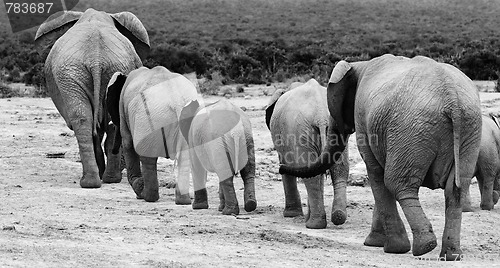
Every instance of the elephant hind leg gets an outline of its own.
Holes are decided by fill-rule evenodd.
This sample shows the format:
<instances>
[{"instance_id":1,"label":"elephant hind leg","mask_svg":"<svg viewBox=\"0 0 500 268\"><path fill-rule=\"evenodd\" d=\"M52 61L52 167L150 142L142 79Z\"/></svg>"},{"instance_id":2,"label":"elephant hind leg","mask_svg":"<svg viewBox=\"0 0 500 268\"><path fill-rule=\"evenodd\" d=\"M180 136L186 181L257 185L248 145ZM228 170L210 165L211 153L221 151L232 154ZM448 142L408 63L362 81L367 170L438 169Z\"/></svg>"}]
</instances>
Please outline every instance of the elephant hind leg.
<instances>
[{"instance_id":1,"label":"elephant hind leg","mask_svg":"<svg viewBox=\"0 0 500 268\"><path fill-rule=\"evenodd\" d=\"M323 194L324 194L324 175L319 175L311 178L304 178L303 180L306 186L307 191L308 195L308 211L306 217L306 228L315 229L324 229L327 225Z\"/></svg>"},{"instance_id":2,"label":"elephant hind leg","mask_svg":"<svg viewBox=\"0 0 500 268\"><path fill-rule=\"evenodd\" d=\"M394 158L388 161L385 168L384 181L390 195L395 197L401 207L412 230L413 238L412 252L414 256L420 256L433 250L437 245L437 241L431 224L424 212L421 206L418 195L419 188L426 173L426 169L419 166L412 166L408 167L408 163L403 162L410 157L403 157L395 161ZM430 157L424 158L420 159L434 159ZM414 150L408 150L413 152Z\"/></svg>"},{"instance_id":3,"label":"elephant hind leg","mask_svg":"<svg viewBox=\"0 0 500 268\"><path fill-rule=\"evenodd\" d=\"M233 176L230 177L226 179L222 179L219 184L220 184L220 190L221 188L223 193L225 202L222 212L223 215L238 215L239 213L239 207L234 187L233 180Z\"/></svg>"},{"instance_id":4,"label":"elephant hind leg","mask_svg":"<svg viewBox=\"0 0 500 268\"><path fill-rule=\"evenodd\" d=\"M201 162L197 155L195 149L190 150L191 168L192 177L193 181L194 193L194 200L192 204L192 209L208 209L209 206L206 185L207 175L207 171Z\"/></svg>"},{"instance_id":5,"label":"elephant hind leg","mask_svg":"<svg viewBox=\"0 0 500 268\"><path fill-rule=\"evenodd\" d=\"M94 143L95 138L93 137L92 122L92 112L90 108L90 104L85 105L78 101L72 96L67 96L67 99L75 101L69 103L66 107L80 107L80 109L76 109L70 114L71 124L74 128L75 133L78 143L80 156L83 168L83 175L80 181L80 186L83 188L97 188L101 187L101 181L99 172L99 168L97 165Z\"/></svg>"},{"instance_id":6,"label":"elephant hind leg","mask_svg":"<svg viewBox=\"0 0 500 268\"><path fill-rule=\"evenodd\" d=\"M285 197L285 208L283 212L284 217L295 217L304 215L303 213L302 204L299 192L297 186L297 178L293 176L285 174L282 174L282 180L284 189Z\"/></svg>"},{"instance_id":7,"label":"elephant hind leg","mask_svg":"<svg viewBox=\"0 0 500 268\"><path fill-rule=\"evenodd\" d=\"M384 247L384 252L389 253L406 253L411 249L410 242L407 235L406 230L397 210L396 201L393 194L387 189L381 179L383 179L383 171L368 171L370 182L375 201L375 204L373 212L372 225L370 233L365 240L364 245L369 246Z\"/></svg>"},{"instance_id":8,"label":"elephant hind leg","mask_svg":"<svg viewBox=\"0 0 500 268\"><path fill-rule=\"evenodd\" d=\"M142 170L144 185L143 190L141 194L145 201L150 202L156 202L159 198L159 186L157 176L157 158L147 157L142 157L141 155L140 159L142 166Z\"/></svg>"},{"instance_id":9,"label":"elephant hind leg","mask_svg":"<svg viewBox=\"0 0 500 268\"><path fill-rule=\"evenodd\" d=\"M240 172L242 178L244 183L244 201L245 203L244 208L246 212L250 212L255 210L257 206L257 203L255 195L255 162L253 154L253 146L250 153L249 151L248 161L244 168Z\"/></svg>"},{"instance_id":10,"label":"elephant hind leg","mask_svg":"<svg viewBox=\"0 0 500 268\"><path fill-rule=\"evenodd\" d=\"M391 253L405 253L409 251L411 247L403 222L399 215L394 196L386 187L384 181L384 168L378 162L368 146L360 146L359 148L367 167L367 171L373 195L375 200L375 204L373 212L371 231L364 241L364 245L376 247L384 247L384 252Z\"/></svg>"}]
</instances>

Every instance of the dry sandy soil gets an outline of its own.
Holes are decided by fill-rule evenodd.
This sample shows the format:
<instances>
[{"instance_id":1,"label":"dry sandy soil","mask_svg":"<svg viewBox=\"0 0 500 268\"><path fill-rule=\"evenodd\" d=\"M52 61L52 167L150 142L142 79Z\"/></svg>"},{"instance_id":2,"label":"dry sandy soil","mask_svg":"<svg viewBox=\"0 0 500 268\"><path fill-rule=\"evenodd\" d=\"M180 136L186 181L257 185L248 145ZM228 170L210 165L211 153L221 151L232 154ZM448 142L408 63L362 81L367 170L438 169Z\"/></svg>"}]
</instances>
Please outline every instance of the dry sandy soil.
<instances>
[{"instance_id":1,"label":"dry sandy soil","mask_svg":"<svg viewBox=\"0 0 500 268\"><path fill-rule=\"evenodd\" d=\"M496 229L500 223L499 206L491 211L479 211L479 191L476 183L471 186L472 202L477 211L464 214L462 226L462 244L465 260L457 263L436 262L442 244L424 256L428 260L418 260L409 253L399 255L383 253L382 249L363 246L364 237L369 233L374 201L369 186L348 186L348 220L344 225L335 226L330 222L324 230L306 230L303 217L283 218L284 197L278 169L276 152L272 150L272 142L264 121L264 112L262 108L270 97L254 95L250 98L231 98L236 104L246 107L252 122L256 147L257 175L256 186L258 207L256 211L235 216L223 216L218 211L218 179L211 173L208 186L210 209L193 211L190 206L178 206L174 204L174 190L164 186L173 179L173 161L161 159L159 169L161 184L159 201L152 204L138 200L125 179L119 184L105 184L99 189L81 189L78 182L82 172L75 136L65 125L50 99L17 98L0 100L0 192L1 196L0 223L0 267L270 267L321 267L356 266L366 267L419 266L440 266L485 267L500 266L500 232ZM421 201L439 241L444 228L444 191L421 188ZM363 174L363 165L354 145L351 145L351 174ZM500 106L500 95L482 93L483 105L489 112ZM334 193L330 183L326 183L325 200L329 216ZM236 180L240 203L242 203L242 183L239 176ZM307 197L304 185L299 183L304 207ZM65 153L64 158L47 158L47 154Z\"/></svg>"}]
</instances>

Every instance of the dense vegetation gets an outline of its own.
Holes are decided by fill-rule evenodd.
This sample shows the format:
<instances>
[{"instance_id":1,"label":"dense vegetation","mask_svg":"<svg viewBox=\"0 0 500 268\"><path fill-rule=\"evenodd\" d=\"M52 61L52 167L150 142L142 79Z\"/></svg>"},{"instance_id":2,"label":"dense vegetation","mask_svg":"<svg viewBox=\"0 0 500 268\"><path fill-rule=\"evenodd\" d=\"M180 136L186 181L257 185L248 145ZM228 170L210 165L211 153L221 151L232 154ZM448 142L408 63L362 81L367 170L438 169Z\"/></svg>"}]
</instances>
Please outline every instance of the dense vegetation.
<instances>
[{"instance_id":1,"label":"dense vegetation","mask_svg":"<svg viewBox=\"0 0 500 268\"><path fill-rule=\"evenodd\" d=\"M209 78L222 77L225 82L256 83L279 81L295 76L315 77L323 83L336 62L341 59L353 60L365 60L387 53L408 56L423 55L455 65L473 79L482 80L497 80L500 73L500 6L497 1L479 0L274 0L154 0L143 1L123 0L81 0L75 10L84 10L89 7L112 12L127 10L137 15L145 25L150 35L152 50L144 65L151 66L161 64L174 71L183 73L195 71L198 75ZM0 75L9 80L37 84L41 83L42 63L33 48L33 37L36 29L16 34L12 34L5 18L1 18L0 53Z\"/></svg>"}]
</instances>

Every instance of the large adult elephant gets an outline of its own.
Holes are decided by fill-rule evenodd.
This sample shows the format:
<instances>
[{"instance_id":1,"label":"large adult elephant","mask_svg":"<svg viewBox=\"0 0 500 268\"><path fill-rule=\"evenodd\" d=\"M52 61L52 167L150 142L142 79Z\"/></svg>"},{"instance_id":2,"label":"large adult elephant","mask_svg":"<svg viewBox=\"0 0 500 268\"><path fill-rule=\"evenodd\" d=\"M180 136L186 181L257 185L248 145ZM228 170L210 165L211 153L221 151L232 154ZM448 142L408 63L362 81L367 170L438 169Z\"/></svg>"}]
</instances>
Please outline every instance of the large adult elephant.
<instances>
[{"instance_id":1,"label":"large adult elephant","mask_svg":"<svg viewBox=\"0 0 500 268\"><path fill-rule=\"evenodd\" d=\"M343 150L344 143L331 142L333 138L346 136L356 130L357 145L366 166L375 201L371 231L364 244L370 246L384 247L386 253L403 253L410 250L410 243L402 221L398 214L395 200L400 204L413 232L413 254L417 256L427 253L436 247L436 237L419 201L418 192L420 186L444 189L446 202L445 225L440 256L448 260L461 259L460 236L462 213L462 203L468 191L470 180L473 176L481 141L481 113L479 96L475 86L469 78L453 66L419 56L411 58L384 55L371 60L351 63L340 61L333 70L327 89L328 108L337 125L329 130L327 146L319 157L308 166L298 167L282 166L280 172L303 177L316 176L324 167L325 159L337 156L336 151Z\"/></svg>"},{"instance_id":2,"label":"large adult elephant","mask_svg":"<svg viewBox=\"0 0 500 268\"><path fill-rule=\"evenodd\" d=\"M114 127L108 127L109 118L104 103L104 97L107 84L112 75L118 71L125 73L142 66L142 61L146 56L149 50L149 38L146 30L138 18L130 12L125 12L110 14L92 9L88 9L84 13L69 11L57 18L46 22L39 27L35 39L35 44L40 54L45 60L45 75L48 91L56 107L66 122L67 126L74 131L78 142L80 155L83 168L83 176L80 181L81 188L97 188L101 186L101 179L106 183L122 181L119 166L121 153L108 155L108 164L106 168L101 141L106 131L109 137L113 137Z\"/></svg>"},{"instance_id":3,"label":"large adult elephant","mask_svg":"<svg viewBox=\"0 0 500 268\"><path fill-rule=\"evenodd\" d=\"M272 97L266 109L266 123L271 132L272 139L281 164L300 167L317 158L326 144L326 130L332 126L333 120L329 115L326 99L327 95L326 88L322 86L315 80L311 79L307 83L291 85L288 91L278 90ZM334 189L334 198L332 207L331 220L336 225L345 223L346 217L346 185L349 172L348 149L346 148L343 156L338 163L331 163L329 167ZM327 224L324 202L324 175L320 174L311 178L303 178L308 194L308 209L306 217L306 228L326 228ZM294 217L303 214L301 201L297 186L297 177L292 175L283 174L282 179L285 195L285 208L283 213L285 217Z\"/></svg>"}]
</instances>

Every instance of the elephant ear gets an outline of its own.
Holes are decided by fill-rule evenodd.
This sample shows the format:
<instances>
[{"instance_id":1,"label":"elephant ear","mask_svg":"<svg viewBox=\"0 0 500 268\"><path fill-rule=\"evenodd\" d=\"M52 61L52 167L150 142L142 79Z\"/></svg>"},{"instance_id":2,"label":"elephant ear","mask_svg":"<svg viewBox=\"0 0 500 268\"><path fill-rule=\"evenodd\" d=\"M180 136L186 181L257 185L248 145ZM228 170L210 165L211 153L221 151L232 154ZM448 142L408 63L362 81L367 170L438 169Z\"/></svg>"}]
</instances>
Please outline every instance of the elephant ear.
<instances>
[{"instance_id":1,"label":"elephant ear","mask_svg":"<svg viewBox=\"0 0 500 268\"><path fill-rule=\"evenodd\" d=\"M179 119L179 127L182 134L185 139L188 143L189 145L189 140L188 136L190 128L191 128L191 124L200 107L198 100L193 100L184 106L182 110Z\"/></svg>"},{"instance_id":2,"label":"elephant ear","mask_svg":"<svg viewBox=\"0 0 500 268\"><path fill-rule=\"evenodd\" d=\"M35 40L35 48L40 56L45 60L55 42L63 35L79 20L83 13L82 12L68 11L61 16L60 13L56 13L47 19L38 29L36 33Z\"/></svg>"},{"instance_id":3,"label":"elephant ear","mask_svg":"<svg viewBox=\"0 0 500 268\"><path fill-rule=\"evenodd\" d=\"M116 126L115 136L112 151L113 154L117 154L121 145L120 119L119 110L120 96L127 78L128 77L120 72L115 72L111 78L108 84L106 94L106 109L108 112L114 125Z\"/></svg>"},{"instance_id":4,"label":"elephant ear","mask_svg":"<svg viewBox=\"0 0 500 268\"><path fill-rule=\"evenodd\" d=\"M327 100L330 113L337 125L337 127L340 133L351 134L355 132L354 117L354 106L356 91L356 83L351 64L345 61L339 61L333 69L327 88Z\"/></svg>"},{"instance_id":5,"label":"elephant ear","mask_svg":"<svg viewBox=\"0 0 500 268\"><path fill-rule=\"evenodd\" d=\"M300 86L305 83L297 82L293 82L290 86L285 89L279 89L275 91L270 100L268 104L265 108L265 118L266 124L269 130L270 130L270 122L276 103L281 96L285 93L295 88Z\"/></svg>"},{"instance_id":6,"label":"elephant ear","mask_svg":"<svg viewBox=\"0 0 500 268\"><path fill-rule=\"evenodd\" d=\"M148 55L150 51L150 45L148 33L142 23L135 15L130 12L119 12L121 13L110 14L114 21L115 25L119 32L129 39L133 45L138 55L143 62Z\"/></svg>"}]
</instances>

